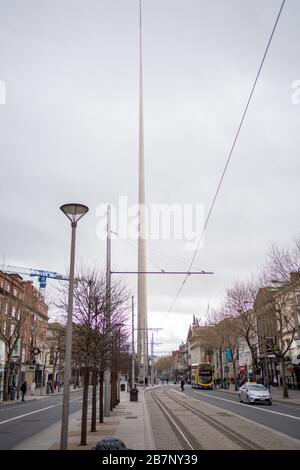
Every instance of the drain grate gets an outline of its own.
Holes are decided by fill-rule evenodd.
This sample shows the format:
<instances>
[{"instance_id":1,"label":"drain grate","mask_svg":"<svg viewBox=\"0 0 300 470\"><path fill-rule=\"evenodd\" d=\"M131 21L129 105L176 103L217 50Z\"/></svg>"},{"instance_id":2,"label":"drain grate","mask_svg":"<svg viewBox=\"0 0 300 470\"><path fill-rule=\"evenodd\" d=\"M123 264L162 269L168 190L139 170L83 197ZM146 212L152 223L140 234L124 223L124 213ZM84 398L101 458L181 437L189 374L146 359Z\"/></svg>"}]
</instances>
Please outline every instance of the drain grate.
<instances>
[{"instance_id":1,"label":"drain grate","mask_svg":"<svg viewBox=\"0 0 300 470\"><path fill-rule=\"evenodd\" d=\"M126 416L125 419L136 419L139 417L135 416Z\"/></svg>"}]
</instances>

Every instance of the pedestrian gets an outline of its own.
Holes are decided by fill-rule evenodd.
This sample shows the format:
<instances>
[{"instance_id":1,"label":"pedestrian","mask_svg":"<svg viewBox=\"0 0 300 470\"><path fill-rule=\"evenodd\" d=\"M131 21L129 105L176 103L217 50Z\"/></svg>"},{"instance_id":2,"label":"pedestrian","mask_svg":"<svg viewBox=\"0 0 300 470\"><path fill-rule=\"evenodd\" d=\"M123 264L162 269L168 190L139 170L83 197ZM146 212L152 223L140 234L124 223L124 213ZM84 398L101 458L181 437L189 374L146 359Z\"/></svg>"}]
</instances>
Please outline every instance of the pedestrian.
<instances>
[{"instance_id":1,"label":"pedestrian","mask_svg":"<svg viewBox=\"0 0 300 470\"><path fill-rule=\"evenodd\" d=\"M22 401L26 401L25 400L24 398L27 391L27 382L25 382L27 381L23 382L20 389L22 394Z\"/></svg>"},{"instance_id":2,"label":"pedestrian","mask_svg":"<svg viewBox=\"0 0 300 470\"><path fill-rule=\"evenodd\" d=\"M181 381L181 390L184 391L184 385L185 383L183 379Z\"/></svg>"},{"instance_id":3,"label":"pedestrian","mask_svg":"<svg viewBox=\"0 0 300 470\"><path fill-rule=\"evenodd\" d=\"M36 382L34 380L31 385L31 395L33 396L35 393L36 386Z\"/></svg>"}]
</instances>

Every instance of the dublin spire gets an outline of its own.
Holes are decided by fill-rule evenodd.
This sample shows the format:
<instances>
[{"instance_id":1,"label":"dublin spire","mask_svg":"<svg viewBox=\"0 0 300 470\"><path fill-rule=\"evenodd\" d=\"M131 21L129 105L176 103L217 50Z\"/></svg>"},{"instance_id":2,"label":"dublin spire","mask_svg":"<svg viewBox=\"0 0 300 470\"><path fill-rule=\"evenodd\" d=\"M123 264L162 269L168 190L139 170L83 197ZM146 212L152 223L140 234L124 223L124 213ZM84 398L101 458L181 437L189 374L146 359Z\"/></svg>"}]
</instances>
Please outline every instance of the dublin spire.
<instances>
[{"instance_id":1,"label":"dublin spire","mask_svg":"<svg viewBox=\"0 0 300 470\"><path fill-rule=\"evenodd\" d=\"M140 382L144 377L148 377L148 340L147 301L147 287L146 274L141 274L141 272L146 272L146 250L145 227L145 181L144 158L144 138L143 115L143 79L142 56L142 7L141 0L139 0L139 27L140 37L139 47L140 55L139 60L140 64L139 71L139 188L138 192L139 214L139 226L138 249L138 303L137 307L138 321L137 344L137 360L139 369L138 373Z\"/></svg>"}]
</instances>

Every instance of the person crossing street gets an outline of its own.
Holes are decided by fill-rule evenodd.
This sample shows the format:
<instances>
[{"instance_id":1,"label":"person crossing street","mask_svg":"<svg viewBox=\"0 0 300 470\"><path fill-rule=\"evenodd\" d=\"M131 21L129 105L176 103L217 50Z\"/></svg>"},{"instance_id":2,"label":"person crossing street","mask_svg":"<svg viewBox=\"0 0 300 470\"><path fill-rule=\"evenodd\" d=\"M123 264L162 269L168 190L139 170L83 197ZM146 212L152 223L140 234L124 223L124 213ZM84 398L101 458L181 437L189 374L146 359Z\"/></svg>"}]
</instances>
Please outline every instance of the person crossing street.
<instances>
[{"instance_id":1,"label":"person crossing street","mask_svg":"<svg viewBox=\"0 0 300 470\"><path fill-rule=\"evenodd\" d=\"M23 382L20 389L22 394L22 401L26 401L25 400L24 398L27 391L27 382L25 382L27 381Z\"/></svg>"}]
</instances>

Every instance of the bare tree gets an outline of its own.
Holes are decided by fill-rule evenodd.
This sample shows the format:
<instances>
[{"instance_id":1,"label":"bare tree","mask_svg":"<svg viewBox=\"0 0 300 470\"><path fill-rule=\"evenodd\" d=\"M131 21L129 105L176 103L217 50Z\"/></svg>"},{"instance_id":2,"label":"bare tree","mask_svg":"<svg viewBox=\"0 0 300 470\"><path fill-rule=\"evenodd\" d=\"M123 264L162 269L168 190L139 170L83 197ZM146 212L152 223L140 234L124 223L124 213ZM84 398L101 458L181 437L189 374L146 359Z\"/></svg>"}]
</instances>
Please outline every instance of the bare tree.
<instances>
[{"instance_id":1,"label":"bare tree","mask_svg":"<svg viewBox=\"0 0 300 470\"><path fill-rule=\"evenodd\" d=\"M58 379L59 385L61 382L61 375L60 377L63 361L64 361L65 347L65 337L66 333L64 325L57 322L48 323L47 334L47 343L49 347L50 351L50 363L53 367L53 379L55 380L56 373L58 373Z\"/></svg>"},{"instance_id":2,"label":"bare tree","mask_svg":"<svg viewBox=\"0 0 300 470\"><path fill-rule=\"evenodd\" d=\"M212 350L216 352L217 357L217 361L219 365L221 386L223 389L224 385L224 377L223 358L223 354L225 347L226 343L226 339L225 330L222 323L223 317L222 311L215 309L210 314L208 317L208 325L211 327L208 329L207 340Z\"/></svg>"},{"instance_id":3,"label":"bare tree","mask_svg":"<svg viewBox=\"0 0 300 470\"><path fill-rule=\"evenodd\" d=\"M106 281L104 273L84 267L77 277L78 281L74 293L73 320L74 318L73 352L72 356L81 366L84 372L83 400L81 434L81 445L86 445L87 437L88 391L90 380L90 376L92 372L92 408L91 431L96 431L96 395L98 375L100 370L100 412L99 421L103 422L103 373L108 361L112 364L112 348L116 343L115 326L119 324L121 331L120 335L123 340L128 309L127 302L130 297L124 285L120 281L112 283L110 295L110 316L108 325L107 312L107 302ZM67 310L67 288L62 284L58 293L58 300L56 305ZM121 342L117 345L121 347Z\"/></svg>"},{"instance_id":4,"label":"bare tree","mask_svg":"<svg viewBox=\"0 0 300 470\"><path fill-rule=\"evenodd\" d=\"M173 370L173 364L174 360L172 355L165 355L160 357L159 357L156 364L156 369L159 374L168 377L166 378L170 378L171 375Z\"/></svg>"},{"instance_id":5,"label":"bare tree","mask_svg":"<svg viewBox=\"0 0 300 470\"><path fill-rule=\"evenodd\" d=\"M234 326L237 336L243 338L247 344L249 348L252 360L253 368L253 379L258 368L258 350L259 342L257 332L257 327L255 310L253 308L258 290L257 282L252 279L247 282L236 282L231 288L227 289L226 295L225 304L230 316L235 319Z\"/></svg>"},{"instance_id":6,"label":"bare tree","mask_svg":"<svg viewBox=\"0 0 300 470\"><path fill-rule=\"evenodd\" d=\"M284 282L290 282L290 273L295 272L300 272L300 238L294 239L294 246L287 248L279 247L277 244L273 244L267 254L262 275L265 284L273 280Z\"/></svg>"},{"instance_id":7,"label":"bare tree","mask_svg":"<svg viewBox=\"0 0 300 470\"><path fill-rule=\"evenodd\" d=\"M288 398L288 389L286 377L285 362L285 358L290 350L295 336L296 330L294 318L293 299L292 292L288 284L278 288L266 289L265 300L263 307L260 311L261 331L260 335L261 349L265 350L265 358L270 354L275 355L279 361L281 366L281 372L283 395L284 398Z\"/></svg>"},{"instance_id":8,"label":"bare tree","mask_svg":"<svg viewBox=\"0 0 300 470\"><path fill-rule=\"evenodd\" d=\"M299 237L294 240L294 244L290 247L284 248L274 244L267 253L267 257L261 277L263 285L272 285L278 289L269 289L268 309L273 319L273 330L272 334L274 346L274 353L281 365L281 372L283 392L284 397L288 397L288 390L286 378L285 363L285 358L291 349L294 339L299 331L299 323L297 295L298 295L300 286L300 239Z\"/></svg>"}]
</instances>

